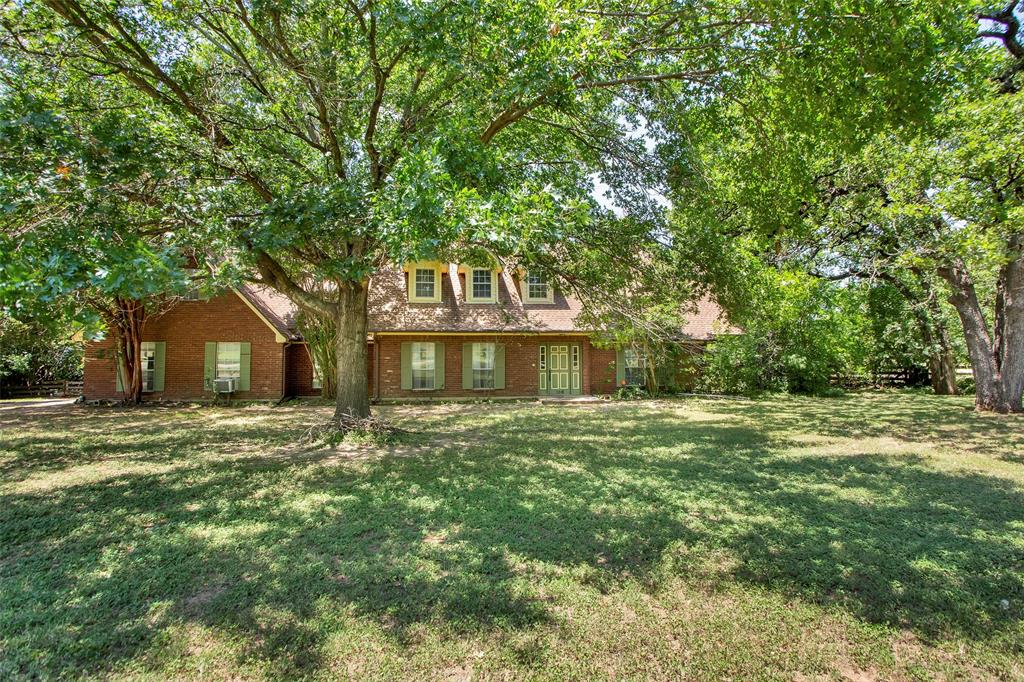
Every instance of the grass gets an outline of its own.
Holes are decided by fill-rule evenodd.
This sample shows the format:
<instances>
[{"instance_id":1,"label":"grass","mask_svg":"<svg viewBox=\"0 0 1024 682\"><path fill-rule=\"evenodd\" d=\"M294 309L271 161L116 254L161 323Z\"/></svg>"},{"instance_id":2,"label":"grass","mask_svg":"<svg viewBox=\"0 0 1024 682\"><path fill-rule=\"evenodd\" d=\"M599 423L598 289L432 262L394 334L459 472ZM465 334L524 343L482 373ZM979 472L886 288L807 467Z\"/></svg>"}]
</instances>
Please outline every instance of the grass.
<instances>
[{"instance_id":1,"label":"grass","mask_svg":"<svg viewBox=\"0 0 1024 682\"><path fill-rule=\"evenodd\" d=\"M294 444L304 429L327 413L323 407L13 409L0 411L0 677L467 679L471 678L802 679L1024 678L1024 419L975 415L968 399L945 399L910 393L885 393L832 399L688 400L586 406L488 405L399 406L380 409L410 432L389 446L353 442L311 451Z\"/></svg>"}]
</instances>

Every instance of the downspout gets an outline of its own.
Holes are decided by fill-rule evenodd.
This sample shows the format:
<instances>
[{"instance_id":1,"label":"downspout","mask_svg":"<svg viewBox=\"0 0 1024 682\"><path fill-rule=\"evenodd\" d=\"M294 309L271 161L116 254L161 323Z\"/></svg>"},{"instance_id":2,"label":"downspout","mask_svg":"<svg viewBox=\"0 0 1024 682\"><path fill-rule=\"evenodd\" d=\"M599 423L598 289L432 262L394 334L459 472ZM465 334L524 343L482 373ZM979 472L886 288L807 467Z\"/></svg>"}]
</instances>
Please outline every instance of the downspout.
<instances>
[{"instance_id":1,"label":"downspout","mask_svg":"<svg viewBox=\"0 0 1024 682\"><path fill-rule=\"evenodd\" d=\"M378 402L380 398L380 361L379 346L375 337L371 335L371 339L373 343L373 369L374 385L373 398L374 402Z\"/></svg>"},{"instance_id":2,"label":"downspout","mask_svg":"<svg viewBox=\"0 0 1024 682\"><path fill-rule=\"evenodd\" d=\"M288 357L288 351L292 344L289 342L282 343L281 385L281 394L280 403L290 397L287 394L287 379Z\"/></svg>"}]
</instances>

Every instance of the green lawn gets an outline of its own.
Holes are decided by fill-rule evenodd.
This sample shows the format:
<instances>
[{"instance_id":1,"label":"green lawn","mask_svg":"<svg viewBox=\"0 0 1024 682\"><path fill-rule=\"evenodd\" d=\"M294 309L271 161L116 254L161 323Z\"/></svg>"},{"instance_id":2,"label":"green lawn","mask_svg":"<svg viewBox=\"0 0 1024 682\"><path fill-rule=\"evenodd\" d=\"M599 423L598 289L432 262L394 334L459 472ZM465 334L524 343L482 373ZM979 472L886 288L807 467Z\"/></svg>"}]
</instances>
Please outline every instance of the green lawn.
<instances>
[{"instance_id":1,"label":"green lawn","mask_svg":"<svg viewBox=\"0 0 1024 682\"><path fill-rule=\"evenodd\" d=\"M382 408L408 431L395 445L349 444L313 451L295 444L300 433L327 412L323 407L7 409L0 411L0 678L65 676L231 678L734 678L1024 678L1024 419L975 415L969 401L892 392L833 399L695 400L567 406L519 404Z\"/></svg>"}]
</instances>

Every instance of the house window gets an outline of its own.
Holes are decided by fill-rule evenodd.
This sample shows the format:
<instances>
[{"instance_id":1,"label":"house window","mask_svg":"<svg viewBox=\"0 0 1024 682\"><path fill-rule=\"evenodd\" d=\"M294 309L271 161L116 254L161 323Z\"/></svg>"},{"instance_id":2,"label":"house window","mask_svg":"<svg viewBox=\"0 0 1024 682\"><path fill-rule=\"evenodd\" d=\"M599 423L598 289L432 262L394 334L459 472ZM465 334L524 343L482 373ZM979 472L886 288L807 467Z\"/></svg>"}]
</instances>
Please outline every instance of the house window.
<instances>
[{"instance_id":1,"label":"house window","mask_svg":"<svg viewBox=\"0 0 1024 682\"><path fill-rule=\"evenodd\" d=\"M412 390L432 390L435 386L435 343L413 342L411 348Z\"/></svg>"},{"instance_id":2,"label":"house window","mask_svg":"<svg viewBox=\"0 0 1024 682\"><path fill-rule=\"evenodd\" d=\"M154 385L156 366L156 342L142 342L140 351L142 386L143 392L152 392L154 389Z\"/></svg>"},{"instance_id":3,"label":"house window","mask_svg":"<svg viewBox=\"0 0 1024 682\"><path fill-rule=\"evenodd\" d=\"M494 389L495 359L495 343L473 343L472 348L473 389Z\"/></svg>"},{"instance_id":4,"label":"house window","mask_svg":"<svg viewBox=\"0 0 1024 682\"><path fill-rule=\"evenodd\" d=\"M420 299L434 299L436 296L436 289L435 272L433 269L419 268L415 268L415 298Z\"/></svg>"},{"instance_id":5,"label":"house window","mask_svg":"<svg viewBox=\"0 0 1024 682\"><path fill-rule=\"evenodd\" d=\"M469 300L477 302L492 302L495 300L494 291L494 271L487 269L471 269Z\"/></svg>"},{"instance_id":6,"label":"house window","mask_svg":"<svg viewBox=\"0 0 1024 682\"><path fill-rule=\"evenodd\" d=\"M635 349L627 347L624 351L625 370L624 375L625 380L628 385L643 386L646 382L645 374L646 366L646 359Z\"/></svg>"},{"instance_id":7,"label":"house window","mask_svg":"<svg viewBox=\"0 0 1024 682\"><path fill-rule=\"evenodd\" d=\"M526 277L526 302L552 302L552 292L546 275L539 273L528 273Z\"/></svg>"},{"instance_id":8,"label":"house window","mask_svg":"<svg viewBox=\"0 0 1024 682\"><path fill-rule=\"evenodd\" d=\"M239 379L241 375L241 344L238 342L217 342L216 378L220 379L225 378L232 378Z\"/></svg>"}]
</instances>

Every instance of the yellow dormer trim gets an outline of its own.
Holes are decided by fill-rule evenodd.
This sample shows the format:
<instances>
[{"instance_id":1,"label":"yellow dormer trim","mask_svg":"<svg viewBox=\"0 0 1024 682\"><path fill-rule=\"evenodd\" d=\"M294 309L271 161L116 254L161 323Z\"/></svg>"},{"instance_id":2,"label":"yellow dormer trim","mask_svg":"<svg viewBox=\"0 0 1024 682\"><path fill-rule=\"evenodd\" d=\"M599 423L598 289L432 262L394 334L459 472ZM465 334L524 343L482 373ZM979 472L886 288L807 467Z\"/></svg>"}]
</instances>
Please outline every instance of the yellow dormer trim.
<instances>
[{"instance_id":1,"label":"yellow dormer trim","mask_svg":"<svg viewBox=\"0 0 1024 682\"><path fill-rule=\"evenodd\" d=\"M548 277L546 280L546 296L542 297L531 297L529 279L530 273L524 270L520 283L523 303L554 303L553 287Z\"/></svg>"},{"instance_id":2,"label":"yellow dormer trim","mask_svg":"<svg viewBox=\"0 0 1024 682\"><path fill-rule=\"evenodd\" d=\"M437 261L422 261L404 264L403 269L408 274L407 283L408 299L410 303L441 303L441 276L443 264ZM417 295L417 274L423 271L429 271L433 273L433 291L431 295ZM423 285L428 284L424 280Z\"/></svg>"},{"instance_id":3,"label":"yellow dormer trim","mask_svg":"<svg viewBox=\"0 0 1024 682\"><path fill-rule=\"evenodd\" d=\"M496 303L498 291L498 270L491 268L476 266L460 266L459 271L465 274L465 291L467 303ZM490 296L484 297L475 297L474 292L473 279L474 273L480 271L488 272L490 276Z\"/></svg>"},{"instance_id":4,"label":"yellow dormer trim","mask_svg":"<svg viewBox=\"0 0 1024 682\"><path fill-rule=\"evenodd\" d=\"M487 265L477 265L459 264L456 271L461 275L465 275L470 271L474 269L488 269ZM491 268L495 273L500 274L505 271L504 269L500 264L491 266Z\"/></svg>"}]
</instances>

